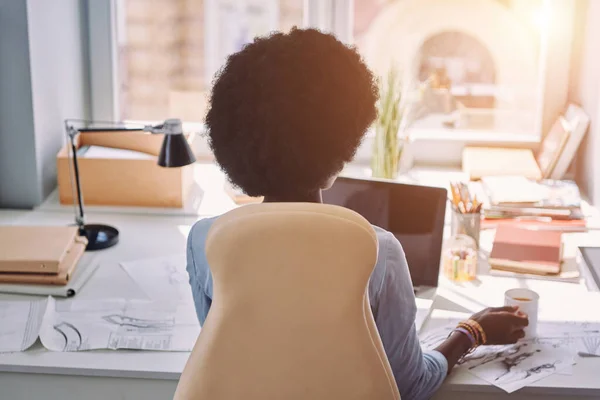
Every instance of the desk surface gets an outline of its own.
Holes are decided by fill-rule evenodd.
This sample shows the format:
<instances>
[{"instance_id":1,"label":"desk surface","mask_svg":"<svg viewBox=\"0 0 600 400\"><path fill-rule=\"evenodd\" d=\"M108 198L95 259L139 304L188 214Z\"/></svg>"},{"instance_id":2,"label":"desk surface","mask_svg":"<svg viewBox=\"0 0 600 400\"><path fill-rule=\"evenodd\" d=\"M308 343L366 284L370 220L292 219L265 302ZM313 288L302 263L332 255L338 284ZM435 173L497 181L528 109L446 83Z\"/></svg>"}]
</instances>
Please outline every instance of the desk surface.
<instances>
[{"instance_id":1,"label":"desk surface","mask_svg":"<svg viewBox=\"0 0 600 400\"><path fill-rule=\"evenodd\" d=\"M96 298L119 297L144 299L144 295L120 268L118 262L181 253L185 251L186 238L192 224L198 219L194 216L136 215L131 214L102 212L88 214L87 219L90 223L99 222L116 226L121 232L120 244L112 248L95 254L95 261L102 265L79 294L78 298ZM121 351L97 351L68 353L50 352L37 345L32 349L23 353L0 354L0 372L34 373L77 376L177 380L187 360L188 353ZM468 312L475 312L486 306L502 304L504 290L513 287L529 287L541 294L545 312L563 315L571 310L585 310L590 300L587 288L582 284L483 276L473 283L456 285L442 279L434 307L440 309ZM600 358L581 358L575 367L573 376L554 375L518 392L523 395L552 394L600 396L600 381L597 374L600 363ZM49 225L64 225L72 223L73 217L70 208L66 211L41 209L34 211L20 211L0 210L0 224ZM441 393L449 394L455 392L500 393L498 389L465 372L457 371L448 378ZM566 254L572 254L576 245L598 243L600 238L600 232L566 234ZM0 299L24 299L28 296L0 295ZM482 247L491 242L491 237L482 237ZM434 328L435 322L429 321L423 329Z\"/></svg>"}]
</instances>

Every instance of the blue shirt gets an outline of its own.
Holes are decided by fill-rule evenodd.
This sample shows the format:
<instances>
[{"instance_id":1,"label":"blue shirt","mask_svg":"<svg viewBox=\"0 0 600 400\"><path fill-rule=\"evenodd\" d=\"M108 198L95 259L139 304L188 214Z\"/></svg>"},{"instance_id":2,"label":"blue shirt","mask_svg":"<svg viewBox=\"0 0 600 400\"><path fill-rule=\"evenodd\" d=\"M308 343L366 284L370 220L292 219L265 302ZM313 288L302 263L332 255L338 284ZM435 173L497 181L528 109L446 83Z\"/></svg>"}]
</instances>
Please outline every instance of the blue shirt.
<instances>
[{"instance_id":1,"label":"blue shirt","mask_svg":"<svg viewBox=\"0 0 600 400\"><path fill-rule=\"evenodd\" d=\"M404 252L399 242L393 234L375 226L379 245L378 259L369 282L369 295L372 312L400 393L403 400L424 399L431 397L440 386L447 374L448 366L446 358L438 351L422 352L415 327L416 305L412 283ZM192 228L188 238L187 255L187 268L197 313L201 326L204 322L211 306L213 291L212 277L205 255L205 242L208 231L215 218L199 220Z\"/></svg>"}]
</instances>

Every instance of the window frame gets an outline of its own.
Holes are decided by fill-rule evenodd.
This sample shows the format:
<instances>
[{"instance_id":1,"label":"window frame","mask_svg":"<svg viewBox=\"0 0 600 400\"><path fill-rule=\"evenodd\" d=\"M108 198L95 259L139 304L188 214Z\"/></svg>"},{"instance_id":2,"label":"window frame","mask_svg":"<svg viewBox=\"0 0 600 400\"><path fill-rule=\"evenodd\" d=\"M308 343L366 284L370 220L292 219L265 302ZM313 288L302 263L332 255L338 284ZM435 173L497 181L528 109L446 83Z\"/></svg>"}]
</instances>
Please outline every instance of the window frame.
<instances>
[{"instance_id":1,"label":"window frame","mask_svg":"<svg viewBox=\"0 0 600 400\"><path fill-rule=\"evenodd\" d=\"M484 132L454 131L447 138L444 134L422 132L412 135L413 147L413 157L417 163L459 164L463 147L470 145L485 145L530 148L535 149L558 115L562 113L568 99L571 44L573 35L575 0L567 0L559 3L554 13L571 16L561 29L552 29L547 36L543 36L540 58L540 82L538 86L536 127L531 134L492 134ZM119 8L124 0L87 0L87 17L89 30L90 64L90 93L91 115L93 120L117 120L119 110L118 43L119 38L117 32ZM342 41L349 44L353 43L354 0L304 0L304 10L303 25L334 33ZM364 163L369 161L373 140L373 133L369 131L357 153L356 162ZM205 159L212 158L205 138L201 137L195 143L198 156ZM186 127L194 131L204 131L203 123L185 123ZM434 154L444 154L438 163L435 160ZM547 3L553 0L543 0Z\"/></svg>"}]
</instances>

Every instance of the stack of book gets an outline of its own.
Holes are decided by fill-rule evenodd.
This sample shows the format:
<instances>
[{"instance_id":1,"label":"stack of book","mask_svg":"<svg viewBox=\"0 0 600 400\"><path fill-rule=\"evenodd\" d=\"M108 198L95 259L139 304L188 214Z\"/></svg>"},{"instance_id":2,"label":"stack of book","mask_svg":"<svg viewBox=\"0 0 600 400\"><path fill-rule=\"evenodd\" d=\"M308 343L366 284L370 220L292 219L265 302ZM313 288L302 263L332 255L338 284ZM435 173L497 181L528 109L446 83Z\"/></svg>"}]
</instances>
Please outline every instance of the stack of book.
<instances>
[{"instance_id":1,"label":"stack of book","mask_svg":"<svg viewBox=\"0 0 600 400\"><path fill-rule=\"evenodd\" d=\"M0 242L2 249L0 256L0 283L50 285L67 285L74 273L87 245L87 239L79 235L76 227L49 226L0 226Z\"/></svg>"},{"instance_id":2,"label":"stack of book","mask_svg":"<svg viewBox=\"0 0 600 400\"><path fill-rule=\"evenodd\" d=\"M484 212L485 218L482 227L487 228L507 224L525 226L534 229L569 231L584 231L587 223L581 210L581 197L577 185L571 181L549 180L534 181L520 176L513 177L485 177L481 179L483 189L488 199Z\"/></svg>"}]
</instances>

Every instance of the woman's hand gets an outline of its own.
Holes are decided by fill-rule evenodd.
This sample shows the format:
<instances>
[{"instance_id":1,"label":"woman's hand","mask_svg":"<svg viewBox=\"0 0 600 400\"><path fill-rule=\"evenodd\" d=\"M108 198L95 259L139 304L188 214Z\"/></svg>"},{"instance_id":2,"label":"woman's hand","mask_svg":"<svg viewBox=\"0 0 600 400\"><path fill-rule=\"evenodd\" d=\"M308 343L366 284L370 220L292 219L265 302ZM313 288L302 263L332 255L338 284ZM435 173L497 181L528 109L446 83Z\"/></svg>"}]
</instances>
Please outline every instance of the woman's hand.
<instances>
[{"instance_id":1,"label":"woman's hand","mask_svg":"<svg viewBox=\"0 0 600 400\"><path fill-rule=\"evenodd\" d=\"M498 344L513 344L526 335L522 329L528 325L528 319L527 315L519 311L517 307L509 306L494 308L487 308L473 315L471 319L479 323L487 336L487 344L493 345Z\"/></svg>"}]
</instances>

